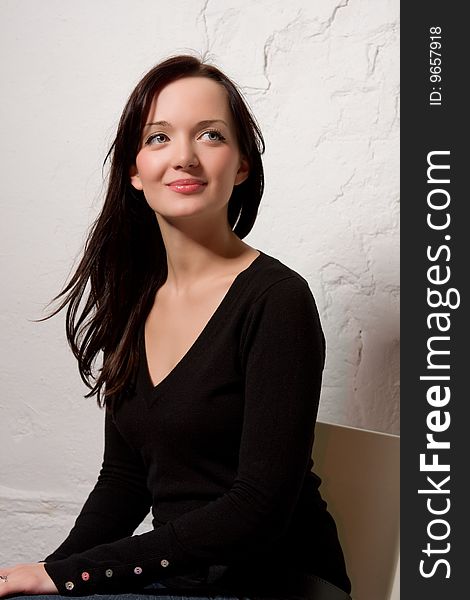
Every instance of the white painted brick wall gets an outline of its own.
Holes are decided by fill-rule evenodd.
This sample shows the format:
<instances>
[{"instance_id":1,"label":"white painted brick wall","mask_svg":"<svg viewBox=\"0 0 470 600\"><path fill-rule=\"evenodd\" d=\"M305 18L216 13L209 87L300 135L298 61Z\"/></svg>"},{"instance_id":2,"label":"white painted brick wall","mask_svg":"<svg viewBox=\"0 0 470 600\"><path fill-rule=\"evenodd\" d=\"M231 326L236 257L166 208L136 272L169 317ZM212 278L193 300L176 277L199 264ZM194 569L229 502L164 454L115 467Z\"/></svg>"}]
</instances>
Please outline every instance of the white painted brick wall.
<instances>
[{"instance_id":1,"label":"white painted brick wall","mask_svg":"<svg viewBox=\"0 0 470 600\"><path fill-rule=\"evenodd\" d=\"M210 58L240 85L261 125L267 145L265 157L266 189L257 224L245 241L281 259L308 279L320 310L328 347L320 414L322 420L393 433L398 433L399 267L398 261L399 0L204 1L104 0L4 0L0 3L2 112L1 247L1 305L2 347L1 372L0 564L40 560L63 539L95 481L101 463L103 416L92 400L83 399L85 390L65 341L62 316L41 324L32 322L65 281L84 240L86 229L99 209L102 190L101 165L127 96L143 73L168 54L210 50Z\"/></svg>"}]
</instances>

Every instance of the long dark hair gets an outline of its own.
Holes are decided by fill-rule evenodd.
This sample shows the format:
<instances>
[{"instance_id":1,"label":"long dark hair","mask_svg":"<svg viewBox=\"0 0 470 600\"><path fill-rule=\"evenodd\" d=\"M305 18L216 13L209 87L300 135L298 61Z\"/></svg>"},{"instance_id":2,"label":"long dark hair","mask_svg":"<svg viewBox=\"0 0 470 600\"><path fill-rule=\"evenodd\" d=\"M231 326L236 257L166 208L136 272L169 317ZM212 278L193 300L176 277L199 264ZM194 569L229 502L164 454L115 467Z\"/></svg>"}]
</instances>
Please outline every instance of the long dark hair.
<instances>
[{"instance_id":1,"label":"long dark hair","mask_svg":"<svg viewBox=\"0 0 470 600\"><path fill-rule=\"evenodd\" d=\"M239 150L248 160L250 169L248 178L234 188L228 204L228 221L235 234L242 239L250 232L255 222L264 187L264 175L261 157L265 149L262 133L236 85L216 67L190 55L174 55L159 63L144 76L131 93L120 119L115 139L105 158L103 167L110 161L109 181L102 210L90 229L82 257L73 275L60 293L52 301L61 300L59 306L44 319L50 318L66 307L66 334L68 342L78 362L81 378L91 390L85 397L97 396L98 406L114 406L123 395L132 390L138 362L138 332L151 308L157 291L167 278L166 252L156 215L148 205L142 192L135 189L130 182L130 171L136 160L143 127L153 98L166 85L182 77L201 76L214 80L226 89L230 108L235 123ZM96 361L100 352L104 352L102 368L96 369Z\"/></svg>"}]
</instances>

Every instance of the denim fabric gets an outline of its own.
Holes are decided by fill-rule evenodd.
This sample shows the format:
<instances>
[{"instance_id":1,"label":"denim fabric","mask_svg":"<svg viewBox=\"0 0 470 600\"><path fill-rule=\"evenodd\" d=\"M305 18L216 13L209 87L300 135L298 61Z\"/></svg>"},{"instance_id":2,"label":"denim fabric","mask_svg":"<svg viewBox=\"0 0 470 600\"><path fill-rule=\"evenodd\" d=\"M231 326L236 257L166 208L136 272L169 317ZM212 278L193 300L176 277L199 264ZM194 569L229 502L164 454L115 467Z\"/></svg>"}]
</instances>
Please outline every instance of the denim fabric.
<instances>
[{"instance_id":1,"label":"denim fabric","mask_svg":"<svg viewBox=\"0 0 470 600\"><path fill-rule=\"evenodd\" d=\"M152 584L153 588L162 590L162 593L152 593L152 591L139 593L129 593L108 595L102 594L86 596L80 596L80 600L193 600L256 600L245 596L226 596L218 595L214 596L188 595L166 595L163 590L165 586L158 584ZM71 596L51 595L23 595L19 596L12 596L6 597L11 599L26 600L70 600Z\"/></svg>"}]
</instances>

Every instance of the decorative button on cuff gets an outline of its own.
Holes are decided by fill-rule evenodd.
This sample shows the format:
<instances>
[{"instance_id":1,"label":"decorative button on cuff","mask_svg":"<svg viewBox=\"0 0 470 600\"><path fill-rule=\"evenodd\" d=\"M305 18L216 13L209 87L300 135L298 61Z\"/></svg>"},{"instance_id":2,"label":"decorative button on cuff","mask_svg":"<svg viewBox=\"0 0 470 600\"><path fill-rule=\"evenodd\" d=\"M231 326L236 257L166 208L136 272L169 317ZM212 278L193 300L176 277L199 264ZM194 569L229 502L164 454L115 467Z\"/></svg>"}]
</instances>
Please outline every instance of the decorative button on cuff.
<instances>
[{"instance_id":1,"label":"decorative button on cuff","mask_svg":"<svg viewBox=\"0 0 470 600\"><path fill-rule=\"evenodd\" d=\"M112 569L107 569L105 572L105 576L109 578L113 576L113 572Z\"/></svg>"},{"instance_id":2,"label":"decorative button on cuff","mask_svg":"<svg viewBox=\"0 0 470 600\"><path fill-rule=\"evenodd\" d=\"M69 591L71 591L74 587L74 583L70 581L69 581L65 583L65 588Z\"/></svg>"},{"instance_id":3,"label":"decorative button on cuff","mask_svg":"<svg viewBox=\"0 0 470 600\"><path fill-rule=\"evenodd\" d=\"M136 575L140 575L142 572L142 568L137 566L137 567L134 568L134 572Z\"/></svg>"},{"instance_id":4,"label":"decorative button on cuff","mask_svg":"<svg viewBox=\"0 0 470 600\"><path fill-rule=\"evenodd\" d=\"M83 581L88 581L90 578L90 576L88 572L82 572L81 576Z\"/></svg>"},{"instance_id":5,"label":"decorative button on cuff","mask_svg":"<svg viewBox=\"0 0 470 600\"><path fill-rule=\"evenodd\" d=\"M160 563L162 567L167 567L169 565L169 561L165 559L162 559Z\"/></svg>"}]
</instances>

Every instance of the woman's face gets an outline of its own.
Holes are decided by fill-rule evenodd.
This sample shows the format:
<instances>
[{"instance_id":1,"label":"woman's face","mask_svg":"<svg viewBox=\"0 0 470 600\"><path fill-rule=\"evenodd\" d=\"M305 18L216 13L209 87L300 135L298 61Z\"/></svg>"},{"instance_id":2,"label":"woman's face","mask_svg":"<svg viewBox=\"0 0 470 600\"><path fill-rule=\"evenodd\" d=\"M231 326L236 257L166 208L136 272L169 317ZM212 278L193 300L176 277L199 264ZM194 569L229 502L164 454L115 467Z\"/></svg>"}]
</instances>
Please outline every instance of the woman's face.
<instances>
[{"instance_id":1,"label":"woman's face","mask_svg":"<svg viewBox=\"0 0 470 600\"><path fill-rule=\"evenodd\" d=\"M136 164L131 173L131 182L136 189L142 190L149 205L157 213L166 218L189 216L206 212L225 211L234 186L243 182L248 176L248 162L239 152L234 124L228 104L227 93L221 85L211 79L197 76L179 79L165 86L153 101L142 134L140 149L136 158ZM191 185L178 185L175 181L197 179L202 183Z\"/></svg>"}]
</instances>

